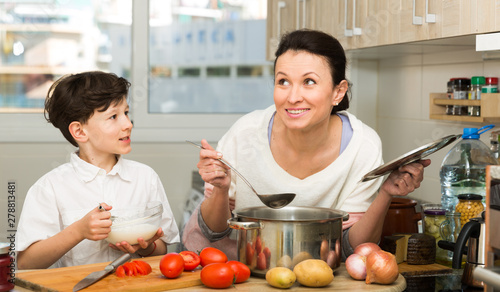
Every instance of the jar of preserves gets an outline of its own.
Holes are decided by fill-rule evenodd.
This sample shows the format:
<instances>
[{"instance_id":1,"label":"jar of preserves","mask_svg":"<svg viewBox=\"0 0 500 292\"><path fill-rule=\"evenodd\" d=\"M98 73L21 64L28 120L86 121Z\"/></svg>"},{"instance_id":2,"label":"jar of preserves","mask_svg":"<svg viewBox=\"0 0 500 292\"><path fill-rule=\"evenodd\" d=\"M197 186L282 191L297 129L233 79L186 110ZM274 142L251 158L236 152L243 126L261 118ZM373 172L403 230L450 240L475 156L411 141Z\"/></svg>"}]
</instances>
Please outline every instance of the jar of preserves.
<instances>
[{"instance_id":1,"label":"jar of preserves","mask_svg":"<svg viewBox=\"0 0 500 292\"><path fill-rule=\"evenodd\" d=\"M11 269L11 265L13 262L13 258L9 254L9 249L10 245L8 243L4 243L0 242L0 291L8 291L13 289L15 285L11 276L14 272L12 267Z\"/></svg>"},{"instance_id":2,"label":"jar of preserves","mask_svg":"<svg viewBox=\"0 0 500 292\"><path fill-rule=\"evenodd\" d=\"M451 260L449 260L448 251L443 249L438 246L438 242L441 240L445 240L441 234L441 226L446 219L446 211L443 209L431 209L430 204L422 206L423 211L424 215L423 219L424 223L424 234L430 235L434 237L436 242L436 262L444 265L451 264Z\"/></svg>"},{"instance_id":3,"label":"jar of preserves","mask_svg":"<svg viewBox=\"0 0 500 292\"><path fill-rule=\"evenodd\" d=\"M461 213L461 217L460 218L462 227L472 218L479 217L484 210L484 206L482 202L483 196L476 194L462 194L458 196L459 201L455 209L456 212Z\"/></svg>"}]
</instances>

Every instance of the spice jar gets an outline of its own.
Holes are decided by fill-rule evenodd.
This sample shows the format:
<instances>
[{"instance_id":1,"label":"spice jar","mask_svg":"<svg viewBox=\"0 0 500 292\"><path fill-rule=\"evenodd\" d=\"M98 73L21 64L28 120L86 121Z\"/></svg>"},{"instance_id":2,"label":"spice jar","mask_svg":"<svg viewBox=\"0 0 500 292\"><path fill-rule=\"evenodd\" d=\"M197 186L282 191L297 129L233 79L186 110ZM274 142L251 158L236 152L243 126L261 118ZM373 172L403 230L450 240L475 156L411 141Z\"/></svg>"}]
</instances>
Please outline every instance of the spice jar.
<instances>
[{"instance_id":1,"label":"spice jar","mask_svg":"<svg viewBox=\"0 0 500 292\"><path fill-rule=\"evenodd\" d=\"M7 243L0 243L0 291L8 291L13 289L15 285L13 279L11 279L11 275L14 271L11 271L11 263L13 262L13 258L9 254L9 249L10 245Z\"/></svg>"},{"instance_id":2,"label":"spice jar","mask_svg":"<svg viewBox=\"0 0 500 292\"><path fill-rule=\"evenodd\" d=\"M453 99L458 100L466 100L468 97L468 93L470 89L471 81L470 79L466 78L458 78L454 80L453 97ZM464 106L457 105L453 106L453 115L467 115L467 110L468 110L467 106Z\"/></svg>"},{"instance_id":3,"label":"spice jar","mask_svg":"<svg viewBox=\"0 0 500 292\"><path fill-rule=\"evenodd\" d=\"M498 78L494 77L489 77L485 78L485 85L482 86L482 93L498 93Z\"/></svg>"},{"instance_id":4,"label":"spice jar","mask_svg":"<svg viewBox=\"0 0 500 292\"><path fill-rule=\"evenodd\" d=\"M482 87L485 83L485 77L483 76L475 76L471 78L471 85L470 90L468 94L468 99L471 100L481 100L481 97ZM471 116L480 116L480 107L478 106L468 106L468 115Z\"/></svg>"},{"instance_id":5,"label":"spice jar","mask_svg":"<svg viewBox=\"0 0 500 292\"><path fill-rule=\"evenodd\" d=\"M472 218L479 217L484 209L484 206L482 202L483 196L476 194L462 194L458 196L459 202L455 209L456 212L461 213L461 223L462 227Z\"/></svg>"},{"instance_id":6,"label":"spice jar","mask_svg":"<svg viewBox=\"0 0 500 292\"><path fill-rule=\"evenodd\" d=\"M454 82L455 78L451 78L447 83L447 98L449 99L453 99L453 92ZM453 113L453 106L451 105L446 105L446 110L445 114L448 115L452 115Z\"/></svg>"}]
</instances>

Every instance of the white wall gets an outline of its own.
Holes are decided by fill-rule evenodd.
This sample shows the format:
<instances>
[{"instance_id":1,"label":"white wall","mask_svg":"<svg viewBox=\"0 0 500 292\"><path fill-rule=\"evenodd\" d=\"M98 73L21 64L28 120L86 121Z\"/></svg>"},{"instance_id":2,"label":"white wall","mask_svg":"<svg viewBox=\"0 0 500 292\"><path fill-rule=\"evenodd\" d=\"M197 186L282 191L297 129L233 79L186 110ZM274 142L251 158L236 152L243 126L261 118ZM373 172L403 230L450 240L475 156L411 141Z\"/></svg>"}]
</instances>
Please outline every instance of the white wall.
<instances>
[{"instance_id":1,"label":"white wall","mask_svg":"<svg viewBox=\"0 0 500 292\"><path fill-rule=\"evenodd\" d=\"M480 75L495 77L500 76L500 60L488 61L483 61L481 53L469 49L461 51L448 51L440 53L426 54L409 54L403 57L398 57L379 60L377 74L370 77L377 80L378 88L376 115L376 129L383 141L383 155L386 162L394 159L407 152L450 134L461 134L464 127L481 127L487 124L432 120L429 119L429 94L433 92L446 92L446 83L450 78L459 77L468 77ZM421 187L409 196L419 201L439 203L441 195L440 191L439 172L440 166L445 156L455 143L429 156L433 163L425 171L425 177ZM489 139L490 131L481 136L481 140L489 146ZM358 60L358 64L362 64L367 61ZM494 130L499 129L497 124Z\"/></svg>"}]
</instances>

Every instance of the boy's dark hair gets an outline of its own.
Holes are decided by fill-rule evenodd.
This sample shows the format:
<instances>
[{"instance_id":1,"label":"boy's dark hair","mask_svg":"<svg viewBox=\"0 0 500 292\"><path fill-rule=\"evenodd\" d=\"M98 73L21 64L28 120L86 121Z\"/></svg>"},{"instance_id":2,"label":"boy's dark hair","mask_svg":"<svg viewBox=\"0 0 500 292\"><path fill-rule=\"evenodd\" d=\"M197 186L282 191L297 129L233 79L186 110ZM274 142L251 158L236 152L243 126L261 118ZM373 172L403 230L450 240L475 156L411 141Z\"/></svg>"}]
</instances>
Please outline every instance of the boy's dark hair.
<instances>
[{"instance_id":1,"label":"boy's dark hair","mask_svg":"<svg viewBox=\"0 0 500 292\"><path fill-rule=\"evenodd\" d=\"M282 36L275 54L274 68L275 68L278 57L290 50L298 52L301 51L307 52L324 58L329 65L332 76L333 86L338 85L342 80L346 80L346 73L347 59L343 48L338 40L332 36L321 31L306 29L301 29L287 33ZM332 114L349 108L349 99L347 91L345 96L339 105L333 107Z\"/></svg>"},{"instance_id":2,"label":"boy's dark hair","mask_svg":"<svg viewBox=\"0 0 500 292\"><path fill-rule=\"evenodd\" d=\"M45 103L44 115L46 120L54 125L72 145L78 147L77 143L74 139L69 131L69 126L72 122L77 121L81 123L86 123L93 114L95 110L104 111L108 109L111 104L117 104L127 97L128 91L130 84L127 80L112 73L107 73L99 71L92 71L76 74L66 75L57 80L49 89Z\"/></svg>"}]
</instances>

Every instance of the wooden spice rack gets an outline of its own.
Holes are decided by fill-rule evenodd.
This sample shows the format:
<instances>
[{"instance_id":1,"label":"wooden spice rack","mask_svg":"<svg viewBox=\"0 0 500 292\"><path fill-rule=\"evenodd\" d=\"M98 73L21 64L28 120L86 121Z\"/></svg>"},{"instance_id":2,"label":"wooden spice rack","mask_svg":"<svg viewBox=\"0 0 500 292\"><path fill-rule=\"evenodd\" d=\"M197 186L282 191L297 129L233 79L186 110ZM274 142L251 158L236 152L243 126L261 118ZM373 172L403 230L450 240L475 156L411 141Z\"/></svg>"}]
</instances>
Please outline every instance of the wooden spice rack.
<instances>
[{"instance_id":1,"label":"wooden spice rack","mask_svg":"<svg viewBox=\"0 0 500 292\"><path fill-rule=\"evenodd\" d=\"M481 93L481 100L458 100L448 99L446 93L430 93L430 105L429 118L437 120L445 120L467 122L475 122L479 123L488 122L500 122L500 93ZM446 106L450 105L475 106L480 106L480 116L470 116L446 115Z\"/></svg>"}]
</instances>

